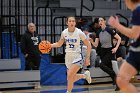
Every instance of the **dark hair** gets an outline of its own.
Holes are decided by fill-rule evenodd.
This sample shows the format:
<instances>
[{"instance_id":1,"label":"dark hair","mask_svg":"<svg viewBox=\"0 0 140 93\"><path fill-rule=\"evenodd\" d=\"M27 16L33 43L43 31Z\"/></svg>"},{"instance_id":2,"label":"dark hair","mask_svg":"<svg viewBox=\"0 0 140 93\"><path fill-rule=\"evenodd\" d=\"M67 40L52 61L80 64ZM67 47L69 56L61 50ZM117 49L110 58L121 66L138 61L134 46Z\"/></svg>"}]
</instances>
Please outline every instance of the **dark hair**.
<instances>
[{"instance_id":1,"label":"dark hair","mask_svg":"<svg viewBox=\"0 0 140 93\"><path fill-rule=\"evenodd\" d=\"M106 18L103 16L102 16L98 18L103 18L106 22ZM99 22L99 19L98 20Z\"/></svg>"},{"instance_id":2,"label":"dark hair","mask_svg":"<svg viewBox=\"0 0 140 93\"><path fill-rule=\"evenodd\" d=\"M96 22L98 25L99 19L97 16L92 23L91 21L91 24L88 26L93 27L91 26L95 25Z\"/></svg>"},{"instance_id":3,"label":"dark hair","mask_svg":"<svg viewBox=\"0 0 140 93\"><path fill-rule=\"evenodd\" d=\"M68 16L66 19L66 23L70 17L72 17L76 20L75 16Z\"/></svg>"},{"instance_id":4,"label":"dark hair","mask_svg":"<svg viewBox=\"0 0 140 93\"><path fill-rule=\"evenodd\" d=\"M81 30L86 31L90 32L89 31L89 28L87 27L85 27Z\"/></svg>"},{"instance_id":5,"label":"dark hair","mask_svg":"<svg viewBox=\"0 0 140 93\"><path fill-rule=\"evenodd\" d=\"M93 24L98 23L99 22L99 18L97 17L96 17L93 22Z\"/></svg>"},{"instance_id":6,"label":"dark hair","mask_svg":"<svg viewBox=\"0 0 140 93\"><path fill-rule=\"evenodd\" d=\"M93 34L89 34L89 37L93 39L94 41L96 37L96 35L92 33Z\"/></svg>"},{"instance_id":7,"label":"dark hair","mask_svg":"<svg viewBox=\"0 0 140 93\"><path fill-rule=\"evenodd\" d=\"M104 18L102 19L106 20L105 16L101 16L98 18Z\"/></svg>"},{"instance_id":8,"label":"dark hair","mask_svg":"<svg viewBox=\"0 0 140 93\"><path fill-rule=\"evenodd\" d=\"M131 0L131 2L136 3L140 2L140 0Z\"/></svg>"}]
</instances>

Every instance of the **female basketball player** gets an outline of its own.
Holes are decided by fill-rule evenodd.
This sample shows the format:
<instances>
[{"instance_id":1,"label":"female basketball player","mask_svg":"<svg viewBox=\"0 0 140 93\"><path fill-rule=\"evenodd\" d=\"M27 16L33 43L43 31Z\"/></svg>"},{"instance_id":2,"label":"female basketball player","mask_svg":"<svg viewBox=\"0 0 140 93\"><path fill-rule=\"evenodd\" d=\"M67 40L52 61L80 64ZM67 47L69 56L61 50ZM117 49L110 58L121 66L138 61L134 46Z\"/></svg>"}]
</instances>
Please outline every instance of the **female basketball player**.
<instances>
[{"instance_id":1,"label":"female basketball player","mask_svg":"<svg viewBox=\"0 0 140 93\"><path fill-rule=\"evenodd\" d=\"M117 83L119 87L120 87L123 92L124 93L138 93L137 89L136 88L136 87L129 82L132 77L137 74L140 69L140 0L125 0L125 3L128 8L132 11L132 18L131 22L133 26L131 27L133 28L127 28L123 26L120 24L117 16L115 17L111 16L109 19L109 24L116 28L123 34L135 40L134 41L134 42L130 47L128 56L126 60L122 65L119 72L117 79Z\"/></svg>"},{"instance_id":2,"label":"female basketball player","mask_svg":"<svg viewBox=\"0 0 140 93\"><path fill-rule=\"evenodd\" d=\"M68 28L64 30L61 34L61 37L59 41L55 43L51 44L52 48L57 47L61 47L65 41L66 45L65 53L66 51L65 60L65 64L67 68L67 81L68 79L67 93L71 93L75 80L76 81L80 79L84 78L89 82L87 83L91 83L91 80L90 73L91 72L87 71L83 74L77 74L77 73L84 63L83 58L82 60L81 49L80 40L82 40L87 47L87 53L85 61L85 65L87 66L90 65L90 59L89 61L90 57L91 45L89 42L86 38L85 34L79 29L75 27L76 23L75 17L71 17L71 16L67 18L67 22Z\"/></svg>"}]
</instances>

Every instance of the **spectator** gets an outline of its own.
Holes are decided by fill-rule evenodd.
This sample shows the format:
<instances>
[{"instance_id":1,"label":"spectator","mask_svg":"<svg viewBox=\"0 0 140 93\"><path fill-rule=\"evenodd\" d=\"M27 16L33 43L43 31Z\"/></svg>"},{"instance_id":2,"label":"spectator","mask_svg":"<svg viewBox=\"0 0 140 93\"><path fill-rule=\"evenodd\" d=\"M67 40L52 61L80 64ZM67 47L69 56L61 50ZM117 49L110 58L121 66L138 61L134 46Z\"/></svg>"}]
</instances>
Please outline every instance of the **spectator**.
<instances>
[{"instance_id":1,"label":"spectator","mask_svg":"<svg viewBox=\"0 0 140 93\"><path fill-rule=\"evenodd\" d=\"M97 18L99 17L95 18L92 24L90 25L91 29L89 30L93 30L89 32L94 32L95 34L95 38L96 36L96 34L100 32L101 30L101 26L99 24L99 18ZM100 50L101 46L100 41L98 45L96 48L97 57L100 59L99 56L101 52L100 53L101 48ZM92 41L90 42L92 43ZM95 40L94 39L94 41L95 41ZM94 44L92 44L92 45L93 45Z\"/></svg>"},{"instance_id":2,"label":"spectator","mask_svg":"<svg viewBox=\"0 0 140 93\"><path fill-rule=\"evenodd\" d=\"M121 42L119 47L116 53L116 58L118 62L122 63L123 59L125 59L126 55L126 50L127 52L126 45L127 41L128 43L128 37L127 37L119 32L119 31L116 32L120 35L118 36L121 36ZM126 27L127 27L125 23L124 22L120 22L120 24L121 24Z\"/></svg>"},{"instance_id":3,"label":"spectator","mask_svg":"<svg viewBox=\"0 0 140 93\"><path fill-rule=\"evenodd\" d=\"M36 27L34 23L29 23L28 25L28 29L24 34L21 39L21 50L25 57L25 70L39 70L40 62L41 56L40 58L40 53L38 47L38 45L40 41L40 39L38 35L35 31L36 31Z\"/></svg>"},{"instance_id":4,"label":"spectator","mask_svg":"<svg viewBox=\"0 0 140 93\"><path fill-rule=\"evenodd\" d=\"M95 66L96 55L96 51L94 45L93 47L91 43L92 48L90 54L90 66L88 67ZM86 27L83 31L85 34L88 40L91 41L95 39L95 37L93 33L89 32L89 29L87 28ZM86 55L86 50L87 48L84 44L82 49L83 51L83 55L87 56Z\"/></svg>"},{"instance_id":5,"label":"spectator","mask_svg":"<svg viewBox=\"0 0 140 93\"><path fill-rule=\"evenodd\" d=\"M83 30L86 25L87 27L87 22L89 21L85 18L80 18L77 23L76 26L78 28L82 30Z\"/></svg>"}]
</instances>

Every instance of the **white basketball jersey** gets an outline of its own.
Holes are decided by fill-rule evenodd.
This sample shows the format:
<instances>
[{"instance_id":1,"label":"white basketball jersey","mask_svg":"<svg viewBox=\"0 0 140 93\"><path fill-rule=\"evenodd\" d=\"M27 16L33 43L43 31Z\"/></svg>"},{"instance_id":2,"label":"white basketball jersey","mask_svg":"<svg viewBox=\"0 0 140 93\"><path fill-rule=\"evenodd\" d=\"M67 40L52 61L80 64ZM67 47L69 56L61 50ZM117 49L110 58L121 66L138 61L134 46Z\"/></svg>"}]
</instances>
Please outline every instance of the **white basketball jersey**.
<instances>
[{"instance_id":1,"label":"white basketball jersey","mask_svg":"<svg viewBox=\"0 0 140 93\"><path fill-rule=\"evenodd\" d=\"M61 38L64 38L65 39L66 47L65 51L66 53L69 52L80 52L81 54L81 49L80 40L82 40L86 39L86 38L85 34L80 30L81 29L75 28L75 31L73 32L69 32L68 29L69 28L65 29L62 33Z\"/></svg>"}]
</instances>

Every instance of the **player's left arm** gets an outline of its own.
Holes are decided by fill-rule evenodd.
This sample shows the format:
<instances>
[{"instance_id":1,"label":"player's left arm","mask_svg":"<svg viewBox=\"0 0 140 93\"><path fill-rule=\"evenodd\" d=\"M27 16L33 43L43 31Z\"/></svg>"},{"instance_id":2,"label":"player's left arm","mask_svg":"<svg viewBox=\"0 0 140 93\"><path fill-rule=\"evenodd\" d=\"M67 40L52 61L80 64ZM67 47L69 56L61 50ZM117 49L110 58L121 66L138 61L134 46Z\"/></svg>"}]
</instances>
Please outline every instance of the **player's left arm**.
<instances>
[{"instance_id":1,"label":"player's left arm","mask_svg":"<svg viewBox=\"0 0 140 93\"><path fill-rule=\"evenodd\" d=\"M81 40L82 40L85 46L87 46L86 56L85 60L85 64L86 66L90 65L90 56L91 48L91 44L89 40L87 38L85 34L81 31L80 31L79 35Z\"/></svg>"},{"instance_id":2,"label":"player's left arm","mask_svg":"<svg viewBox=\"0 0 140 93\"><path fill-rule=\"evenodd\" d=\"M86 40L83 40L84 45L88 46L87 47L86 58L86 59L90 59L91 46L91 44L88 39L84 39Z\"/></svg>"}]
</instances>

